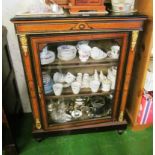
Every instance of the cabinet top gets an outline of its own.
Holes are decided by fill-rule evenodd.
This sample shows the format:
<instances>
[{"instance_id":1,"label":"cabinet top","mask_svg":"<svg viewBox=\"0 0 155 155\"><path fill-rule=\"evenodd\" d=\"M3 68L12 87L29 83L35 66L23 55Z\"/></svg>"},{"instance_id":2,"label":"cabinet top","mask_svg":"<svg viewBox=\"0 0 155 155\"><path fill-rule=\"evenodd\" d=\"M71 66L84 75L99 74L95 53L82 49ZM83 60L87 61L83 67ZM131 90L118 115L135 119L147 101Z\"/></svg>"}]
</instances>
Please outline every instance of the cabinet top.
<instances>
[{"instance_id":1,"label":"cabinet top","mask_svg":"<svg viewBox=\"0 0 155 155\"><path fill-rule=\"evenodd\" d=\"M81 14L75 15L77 14L72 15L65 12L64 14L60 15L53 15L47 14L49 15L44 14L28 15L29 14L21 15L17 15L13 18L11 20L12 22L25 21L36 21L53 20L58 20L71 19L75 19L75 20L80 18L81 19L89 18L90 19L96 18L99 19L112 19L110 20L115 19L130 19L128 20L136 18L143 20L144 20L148 17L145 15L143 15L137 12L135 13L124 14L118 13L109 13L104 15L102 14L90 14L92 15L86 14Z\"/></svg>"},{"instance_id":2,"label":"cabinet top","mask_svg":"<svg viewBox=\"0 0 155 155\"><path fill-rule=\"evenodd\" d=\"M93 15L89 16L77 15L70 15L66 14L57 16L49 16L45 15L29 16L17 16L11 19L11 20L15 25L15 29L17 34L31 34L31 33L35 34L39 34L65 32L76 32L81 31L79 32L90 31L92 32L97 31L95 32L102 31L109 31L107 32L114 31L125 31L142 30L144 21L145 20L147 19L147 16L139 14L140 13L135 13L123 15L111 13L112 14L102 15Z\"/></svg>"}]
</instances>

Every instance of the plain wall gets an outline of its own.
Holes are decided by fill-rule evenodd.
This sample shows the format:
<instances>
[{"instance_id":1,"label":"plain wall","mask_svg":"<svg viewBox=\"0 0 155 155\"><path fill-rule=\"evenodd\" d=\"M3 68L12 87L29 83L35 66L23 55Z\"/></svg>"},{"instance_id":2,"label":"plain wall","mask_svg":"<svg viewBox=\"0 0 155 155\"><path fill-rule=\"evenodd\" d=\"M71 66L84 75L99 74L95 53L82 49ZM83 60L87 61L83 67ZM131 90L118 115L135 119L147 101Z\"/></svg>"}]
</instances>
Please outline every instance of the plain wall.
<instances>
[{"instance_id":1,"label":"plain wall","mask_svg":"<svg viewBox=\"0 0 155 155\"><path fill-rule=\"evenodd\" d=\"M25 113L30 112L31 112L30 102L29 99L26 83L21 58L18 42L17 37L15 33L14 24L9 20L14 17L16 13L25 11L31 6L40 2L39 0L3 0L2 5L2 24L7 27L8 32L7 39L8 37L8 42L12 60L16 78L17 82L17 84L21 100L23 109Z\"/></svg>"}]
</instances>

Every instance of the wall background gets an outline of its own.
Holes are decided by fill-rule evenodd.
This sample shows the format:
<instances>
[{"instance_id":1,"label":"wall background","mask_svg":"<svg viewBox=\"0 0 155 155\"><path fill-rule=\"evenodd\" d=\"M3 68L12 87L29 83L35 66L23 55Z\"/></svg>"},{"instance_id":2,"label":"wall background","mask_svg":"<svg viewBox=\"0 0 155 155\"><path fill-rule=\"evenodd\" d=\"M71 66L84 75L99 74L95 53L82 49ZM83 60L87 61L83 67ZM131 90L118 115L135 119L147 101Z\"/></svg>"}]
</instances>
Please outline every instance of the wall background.
<instances>
[{"instance_id":1,"label":"wall background","mask_svg":"<svg viewBox=\"0 0 155 155\"><path fill-rule=\"evenodd\" d=\"M36 5L41 2L38 0L12 0L3 0L2 7L2 24L6 27L8 31L8 35L7 35L10 52L13 63L16 78L20 96L22 104L23 110L26 113L31 111L30 103L28 95L26 83L24 75L23 67L21 59L20 51L19 49L18 42L13 23L10 22L10 19L14 17L16 13L25 11L30 7Z\"/></svg>"}]
</instances>

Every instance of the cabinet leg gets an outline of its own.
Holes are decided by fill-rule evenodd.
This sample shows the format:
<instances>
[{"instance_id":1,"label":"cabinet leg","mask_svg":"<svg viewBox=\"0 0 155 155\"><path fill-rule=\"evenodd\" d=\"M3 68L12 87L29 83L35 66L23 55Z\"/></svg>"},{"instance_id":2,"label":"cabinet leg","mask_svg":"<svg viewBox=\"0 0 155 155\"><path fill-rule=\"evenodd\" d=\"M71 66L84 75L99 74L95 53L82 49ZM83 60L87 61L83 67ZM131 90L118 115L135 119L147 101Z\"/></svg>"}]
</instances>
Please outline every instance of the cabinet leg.
<instances>
[{"instance_id":1,"label":"cabinet leg","mask_svg":"<svg viewBox=\"0 0 155 155\"><path fill-rule=\"evenodd\" d=\"M46 138L42 138L38 137L37 138L33 138L38 142L40 142L44 140Z\"/></svg>"},{"instance_id":2,"label":"cabinet leg","mask_svg":"<svg viewBox=\"0 0 155 155\"><path fill-rule=\"evenodd\" d=\"M120 136L121 135L124 133L124 130L117 130L117 132Z\"/></svg>"}]
</instances>

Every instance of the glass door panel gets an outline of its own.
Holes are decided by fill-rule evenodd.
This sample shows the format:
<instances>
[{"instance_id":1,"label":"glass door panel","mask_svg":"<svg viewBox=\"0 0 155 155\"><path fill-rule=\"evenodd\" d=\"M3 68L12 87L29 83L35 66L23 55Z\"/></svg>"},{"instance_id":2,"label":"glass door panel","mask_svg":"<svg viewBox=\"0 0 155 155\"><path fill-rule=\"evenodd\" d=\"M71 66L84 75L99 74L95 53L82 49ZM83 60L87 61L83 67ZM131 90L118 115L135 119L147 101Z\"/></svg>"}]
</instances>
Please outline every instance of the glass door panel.
<instances>
[{"instance_id":1,"label":"glass door panel","mask_svg":"<svg viewBox=\"0 0 155 155\"><path fill-rule=\"evenodd\" d=\"M124 39L105 39L69 41L60 42L48 43L44 46L40 52L40 57L43 85L48 121L49 125L56 124L60 124L70 122L89 120L104 119L112 118L113 101L114 99L116 82L117 78L117 73L119 61L123 40Z\"/></svg>"}]
</instances>

